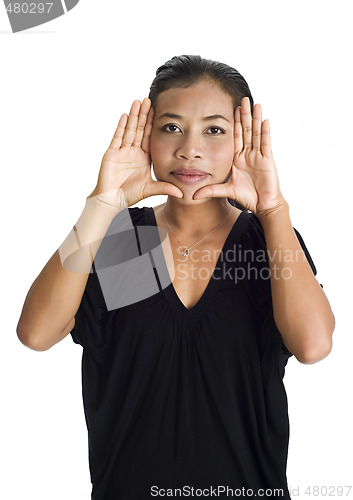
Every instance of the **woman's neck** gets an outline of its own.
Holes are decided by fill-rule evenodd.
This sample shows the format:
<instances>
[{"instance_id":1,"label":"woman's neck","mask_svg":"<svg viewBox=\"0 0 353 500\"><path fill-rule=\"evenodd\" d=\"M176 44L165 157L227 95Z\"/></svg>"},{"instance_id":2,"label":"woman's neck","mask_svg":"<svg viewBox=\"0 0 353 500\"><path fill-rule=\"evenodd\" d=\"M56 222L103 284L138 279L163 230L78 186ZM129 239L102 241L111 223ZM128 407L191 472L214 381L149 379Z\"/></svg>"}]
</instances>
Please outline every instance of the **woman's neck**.
<instances>
[{"instance_id":1,"label":"woman's neck","mask_svg":"<svg viewBox=\"0 0 353 500\"><path fill-rule=\"evenodd\" d=\"M163 208L162 211L168 223L175 231L182 232L185 236L200 237L218 225L221 224L233 208L226 198L214 198L194 201L189 203L183 203L181 200L168 196L168 199Z\"/></svg>"}]
</instances>

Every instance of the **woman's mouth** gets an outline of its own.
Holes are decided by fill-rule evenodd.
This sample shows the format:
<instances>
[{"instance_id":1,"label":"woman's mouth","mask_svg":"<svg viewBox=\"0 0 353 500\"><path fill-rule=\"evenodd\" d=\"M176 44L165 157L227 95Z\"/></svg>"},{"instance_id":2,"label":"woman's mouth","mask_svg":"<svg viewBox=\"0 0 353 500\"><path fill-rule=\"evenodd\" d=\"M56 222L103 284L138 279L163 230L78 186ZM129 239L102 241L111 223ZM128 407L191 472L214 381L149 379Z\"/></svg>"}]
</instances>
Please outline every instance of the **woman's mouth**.
<instances>
[{"instance_id":1,"label":"woman's mouth","mask_svg":"<svg viewBox=\"0 0 353 500\"><path fill-rule=\"evenodd\" d=\"M195 169L190 169L182 168L174 171L172 173L173 176L180 181L186 184L195 184L203 181L207 178L209 174L208 173L201 170Z\"/></svg>"}]
</instances>

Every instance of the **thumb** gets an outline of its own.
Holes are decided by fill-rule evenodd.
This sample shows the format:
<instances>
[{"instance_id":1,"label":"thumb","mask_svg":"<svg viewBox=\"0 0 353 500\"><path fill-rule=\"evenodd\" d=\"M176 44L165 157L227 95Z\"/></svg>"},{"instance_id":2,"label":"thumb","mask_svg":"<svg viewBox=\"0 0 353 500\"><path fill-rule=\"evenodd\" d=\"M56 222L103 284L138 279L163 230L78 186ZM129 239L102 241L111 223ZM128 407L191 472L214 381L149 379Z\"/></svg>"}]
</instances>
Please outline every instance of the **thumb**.
<instances>
[{"instance_id":1,"label":"thumb","mask_svg":"<svg viewBox=\"0 0 353 500\"><path fill-rule=\"evenodd\" d=\"M146 186L145 192L146 196L145 197L157 195L169 195L174 196L178 198L183 198L183 193L178 187L173 184L167 182L151 180Z\"/></svg>"}]
</instances>

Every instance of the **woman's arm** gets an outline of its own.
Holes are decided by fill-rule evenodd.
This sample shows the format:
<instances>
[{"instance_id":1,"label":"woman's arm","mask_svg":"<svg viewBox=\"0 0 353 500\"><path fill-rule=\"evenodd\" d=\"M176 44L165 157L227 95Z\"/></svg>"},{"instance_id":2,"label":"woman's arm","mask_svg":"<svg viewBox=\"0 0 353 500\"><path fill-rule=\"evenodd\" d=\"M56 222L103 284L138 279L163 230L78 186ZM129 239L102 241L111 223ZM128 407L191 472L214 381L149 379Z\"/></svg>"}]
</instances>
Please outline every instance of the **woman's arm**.
<instances>
[{"instance_id":1,"label":"woman's arm","mask_svg":"<svg viewBox=\"0 0 353 500\"><path fill-rule=\"evenodd\" d=\"M322 288L315 277L308 261L295 233L290 220L288 203L283 199L283 203L277 209L258 217L262 225L265 235L271 273L271 287L274 317L277 326L289 351L302 363L310 364L320 361L328 355L332 348L332 336L335 325L335 319L328 300Z\"/></svg>"}]
</instances>

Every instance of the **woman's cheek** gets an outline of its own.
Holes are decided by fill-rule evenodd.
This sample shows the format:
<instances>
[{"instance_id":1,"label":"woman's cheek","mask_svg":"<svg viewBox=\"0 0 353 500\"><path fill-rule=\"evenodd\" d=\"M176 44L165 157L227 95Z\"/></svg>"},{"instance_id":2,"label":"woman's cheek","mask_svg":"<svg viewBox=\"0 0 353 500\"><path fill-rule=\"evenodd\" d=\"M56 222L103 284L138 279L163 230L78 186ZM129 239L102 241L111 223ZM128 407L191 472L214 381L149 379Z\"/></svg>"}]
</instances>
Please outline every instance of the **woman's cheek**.
<instances>
[{"instance_id":1,"label":"woman's cheek","mask_svg":"<svg viewBox=\"0 0 353 500\"><path fill-rule=\"evenodd\" d=\"M233 162L235 149L234 150L234 145L233 141L226 141L222 144L218 145L214 148L213 153L213 157L216 162L230 168L232 166Z\"/></svg>"},{"instance_id":2,"label":"woman's cheek","mask_svg":"<svg viewBox=\"0 0 353 500\"><path fill-rule=\"evenodd\" d=\"M158 131L152 131L150 139L150 152L151 156L155 157L156 159L164 155L163 154L163 153L166 149L167 144L165 139L162 139Z\"/></svg>"}]
</instances>

